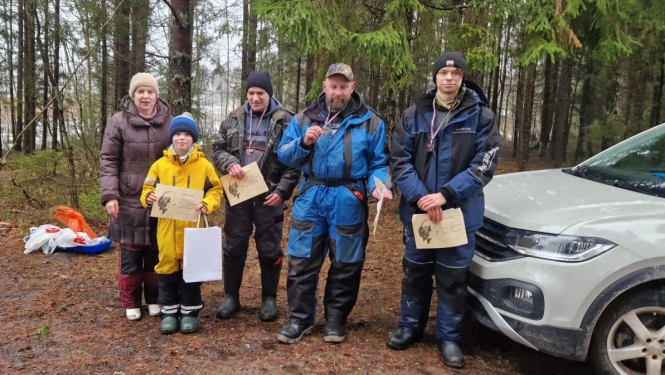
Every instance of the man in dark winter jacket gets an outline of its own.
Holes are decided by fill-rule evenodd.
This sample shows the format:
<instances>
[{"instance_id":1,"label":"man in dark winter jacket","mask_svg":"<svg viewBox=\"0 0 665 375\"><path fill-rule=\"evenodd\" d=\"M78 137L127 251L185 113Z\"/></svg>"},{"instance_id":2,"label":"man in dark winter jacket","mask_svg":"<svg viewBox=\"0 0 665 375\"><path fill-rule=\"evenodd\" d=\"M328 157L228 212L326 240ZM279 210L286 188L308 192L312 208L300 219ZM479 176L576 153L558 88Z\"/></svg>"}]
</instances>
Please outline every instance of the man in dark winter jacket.
<instances>
[{"instance_id":1,"label":"man in dark winter jacket","mask_svg":"<svg viewBox=\"0 0 665 375\"><path fill-rule=\"evenodd\" d=\"M323 84L323 92L315 102L293 118L278 148L279 159L287 165L302 169L304 173L293 208L287 251L289 264L287 291L290 314L289 322L278 333L278 341L285 343L295 343L312 330L316 311L316 295L320 271L328 253L331 261L325 288L324 303L325 312L324 341L331 343L344 342L346 321L357 300L368 234L367 221L367 200L369 194L379 199L380 193L374 179L386 183L388 176L388 156L385 152L386 138L384 122L364 104L362 98L355 90L355 79L351 69L347 64L337 63L330 66ZM386 190L385 199L391 199L392 195Z\"/></svg>"},{"instance_id":2,"label":"man in dark winter jacket","mask_svg":"<svg viewBox=\"0 0 665 375\"><path fill-rule=\"evenodd\" d=\"M392 135L390 165L394 181L402 193L400 204L400 219L404 225L403 238L406 247L403 263L404 277L402 281L401 308L397 331L392 333L388 340L388 346L397 350L406 349L422 339L428 317L434 276L436 280L437 300L436 334L443 361L447 366L462 368L465 362L460 348L467 291L465 277L475 249L475 231L481 227L483 221L484 205L483 188L492 178L497 166L500 136L495 124L495 115L487 108L488 100L475 82L465 81L466 61L460 52L446 52L434 63L433 78L437 88L415 100L415 104L405 110ZM411 222L415 213L427 213L432 222L440 222L448 208L461 208L465 222L468 244L456 247L430 250L418 250L415 245L414 232Z\"/></svg>"},{"instance_id":3,"label":"man in dark winter jacket","mask_svg":"<svg viewBox=\"0 0 665 375\"><path fill-rule=\"evenodd\" d=\"M276 295L282 266L283 253L281 245L284 211L284 201L289 199L300 177L300 171L286 166L278 160L276 150L285 129L292 117L273 96L273 89L268 72L250 72L246 84L247 101L241 106L235 109L221 124L217 140L213 144L213 158L215 167L222 173L240 179L244 177L242 166L257 162L270 192L232 206L225 198L225 218L223 248L223 264L224 300L215 313L220 320L230 318L240 309L239 294L248 249L249 239L256 226L255 239L261 271L262 293L262 305L258 317L263 321L274 321L277 317Z\"/></svg>"}]
</instances>

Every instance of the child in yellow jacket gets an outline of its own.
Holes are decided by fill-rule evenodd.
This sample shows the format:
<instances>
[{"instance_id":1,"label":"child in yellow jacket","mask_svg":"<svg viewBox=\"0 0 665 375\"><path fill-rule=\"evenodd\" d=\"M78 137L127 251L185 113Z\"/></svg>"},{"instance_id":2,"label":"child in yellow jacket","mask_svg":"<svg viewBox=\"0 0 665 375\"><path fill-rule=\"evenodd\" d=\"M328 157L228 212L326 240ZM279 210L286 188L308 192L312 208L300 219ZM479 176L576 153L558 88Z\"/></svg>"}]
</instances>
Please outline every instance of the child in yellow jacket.
<instances>
[{"instance_id":1,"label":"child in yellow jacket","mask_svg":"<svg viewBox=\"0 0 665 375\"><path fill-rule=\"evenodd\" d=\"M157 183L204 191L204 198L196 209L205 215L219 208L223 192L222 186L213 165L206 159L198 143L198 127L190 113L185 112L172 120L168 134L173 144L164 152L163 156L152 165L144 183L141 201L144 207L154 204L159 198L155 193ZM185 282L182 275L184 240L184 229L188 227L196 227L197 223L171 219L159 218L157 228L157 242L159 250L159 261L155 268L159 284L159 294L158 301L161 306L161 316L160 333L171 334L179 330L183 333L193 333L198 331L198 314L203 305L200 282L192 283Z\"/></svg>"}]
</instances>

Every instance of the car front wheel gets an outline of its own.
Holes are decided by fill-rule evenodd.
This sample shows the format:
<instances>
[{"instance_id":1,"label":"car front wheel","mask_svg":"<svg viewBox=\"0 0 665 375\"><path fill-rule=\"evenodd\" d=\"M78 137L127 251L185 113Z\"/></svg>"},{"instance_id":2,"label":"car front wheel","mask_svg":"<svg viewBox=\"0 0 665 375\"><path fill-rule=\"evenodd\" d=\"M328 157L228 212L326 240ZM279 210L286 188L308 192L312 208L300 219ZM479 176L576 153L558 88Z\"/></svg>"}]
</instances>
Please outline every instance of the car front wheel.
<instances>
[{"instance_id":1,"label":"car front wheel","mask_svg":"<svg viewBox=\"0 0 665 375\"><path fill-rule=\"evenodd\" d=\"M665 306L662 294L659 288L634 292L621 297L610 305L603 314L596 327L589 352L589 360L599 374L644 375L661 375L665 369L663 362L665 358Z\"/></svg>"}]
</instances>

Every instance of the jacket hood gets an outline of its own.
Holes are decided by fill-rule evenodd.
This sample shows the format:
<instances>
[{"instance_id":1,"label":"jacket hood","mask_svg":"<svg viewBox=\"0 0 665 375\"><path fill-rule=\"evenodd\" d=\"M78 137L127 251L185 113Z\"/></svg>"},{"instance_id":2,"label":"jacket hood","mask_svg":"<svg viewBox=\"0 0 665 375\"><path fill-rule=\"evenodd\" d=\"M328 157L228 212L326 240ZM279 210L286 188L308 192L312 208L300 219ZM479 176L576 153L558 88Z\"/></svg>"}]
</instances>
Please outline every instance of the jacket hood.
<instances>
[{"instance_id":1,"label":"jacket hood","mask_svg":"<svg viewBox=\"0 0 665 375\"><path fill-rule=\"evenodd\" d=\"M463 109L474 105L478 103L484 106L489 106L489 100L478 84L469 80L465 80L464 83L466 90L463 100L458 109ZM432 112L432 102L435 98L436 94L436 87L427 93L417 98L415 101L416 106L419 113Z\"/></svg>"},{"instance_id":2,"label":"jacket hood","mask_svg":"<svg viewBox=\"0 0 665 375\"><path fill-rule=\"evenodd\" d=\"M188 158L185 163L186 164L193 161L197 160L200 158L205 158L205 154L204 154L200 145L195 143L193 144L194 150L190 154ZM163 156L172 162L180 165L180 160L178 155L173 150L172 144L167 149L163 151Z\"/></svg>"},{"instance_id":3,"label":"jacket hood","mask_svg":"<svg viewBox=\"0 0 665 375\"><path fill-rule=\"evenodd\" d=\"M358 92L354 90L346 107L342 111L342 118L346 118L348 116L360 117L365 115L369 109L364 103L362 96ZM322 92L317 99L316 102L311 105L306 109L304 114L306 116L314 121L325 122L325 116L328 112L328 107L325 100L325 93Z\"/></svg>"},{"instance_id":4,"label":"jacket hood","mask_svg":"<svg viewBox=\"0 0 665 375\"><path fill-rule=\"evenodd\" d=\"M270 104L269 109L264 115L265 118L269 118L273 113L279 109L283 108L282 104L275 98L271 96L270 100ZM249 114L251 112L251 108L248 101L245 101L243 105L244 107L245 113Z\"/></svg>"}]
</instances>

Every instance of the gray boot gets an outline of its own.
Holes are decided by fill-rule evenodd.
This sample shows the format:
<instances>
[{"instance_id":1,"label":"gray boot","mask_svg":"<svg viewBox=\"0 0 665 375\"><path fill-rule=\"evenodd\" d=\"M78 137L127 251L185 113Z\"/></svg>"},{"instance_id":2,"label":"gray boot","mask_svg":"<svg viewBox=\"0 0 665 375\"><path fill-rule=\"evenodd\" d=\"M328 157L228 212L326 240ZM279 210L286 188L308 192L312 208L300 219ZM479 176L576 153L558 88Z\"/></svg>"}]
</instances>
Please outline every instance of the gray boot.
<instances>
[{"instance_id":1,"label":"gray boot","mask_svg":"<svg viewBox=\"0 0 665 375\"><path fill-rule=\"evenodd\" d=\"M276 296L282 267L281 263L277 265L268 265L260 264L261 268L262 296L262 305L259 314L260 321L269 322L273 321L277 318L278 312L277 314Z\"/></svg>"},{"instance_id":2,"label":"gray boot","mask_svg":"<svg viewBox=\"0 0 665 375\"><path fill-rule=\"evenodd\" d=\"M216 309L216 315L218 319L228 319L233 317L240 308L239 297L239 291L242 281L244 268L244 264L233 264L223 263L223 273L224 291L225 293L223 303Z\"/></svg>"}]
</instances>

